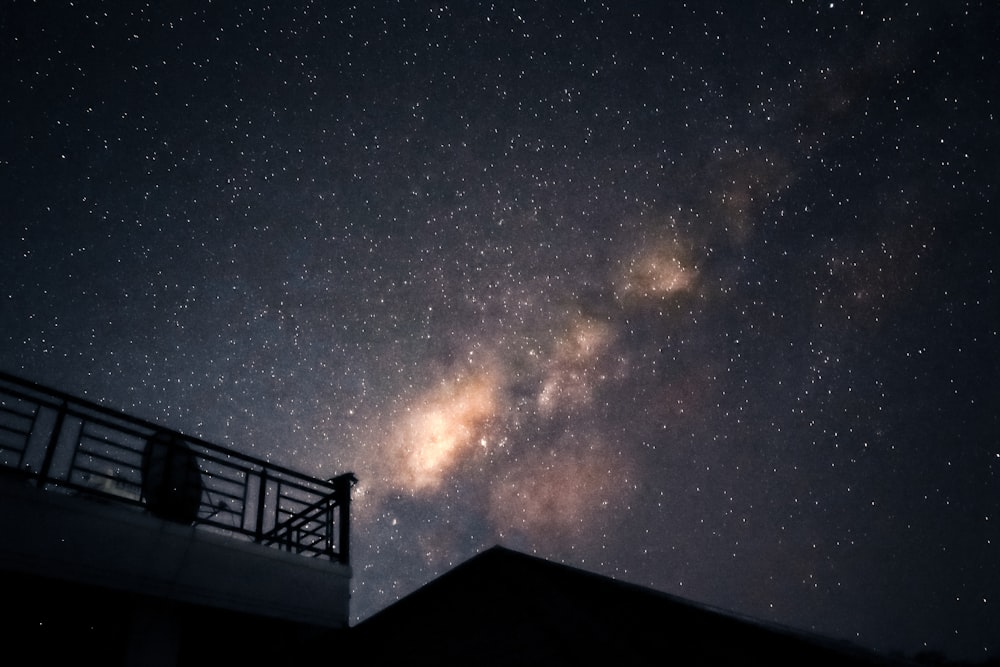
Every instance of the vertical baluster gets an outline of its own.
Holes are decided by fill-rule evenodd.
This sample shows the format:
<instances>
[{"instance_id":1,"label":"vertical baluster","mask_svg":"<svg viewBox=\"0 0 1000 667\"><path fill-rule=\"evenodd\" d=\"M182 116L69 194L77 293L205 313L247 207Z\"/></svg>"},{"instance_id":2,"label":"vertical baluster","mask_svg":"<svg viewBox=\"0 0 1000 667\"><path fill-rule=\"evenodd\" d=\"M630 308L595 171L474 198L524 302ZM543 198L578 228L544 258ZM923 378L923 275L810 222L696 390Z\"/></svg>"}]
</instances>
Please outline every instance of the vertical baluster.
<instances>
[{"instance_id":1,"label":"vertical baluster","mask_svg":"<svg viewBox=\"0 0 1000 667\"><path fill-rule=\"evenodd\" d=\"M37 484L40 488L44 488L48 478L49 473L62 430L67 412L67 404L64 399L59 407L53 429L44 457L39 473Z\"/></svg>"},{"instance_id":2,"label":"vertical baluster","mask_svg":"<svg viewBox=\"0 0 1000 667\"><path fill-rule=\"evenodd\" d=\"M263 526L266 495L266 489L268 481L267 468L262 468L260 475L260 485L259 490L256 522L255 531L255 542L262 542L263 532Z\"/></svg>"}]
</instances>

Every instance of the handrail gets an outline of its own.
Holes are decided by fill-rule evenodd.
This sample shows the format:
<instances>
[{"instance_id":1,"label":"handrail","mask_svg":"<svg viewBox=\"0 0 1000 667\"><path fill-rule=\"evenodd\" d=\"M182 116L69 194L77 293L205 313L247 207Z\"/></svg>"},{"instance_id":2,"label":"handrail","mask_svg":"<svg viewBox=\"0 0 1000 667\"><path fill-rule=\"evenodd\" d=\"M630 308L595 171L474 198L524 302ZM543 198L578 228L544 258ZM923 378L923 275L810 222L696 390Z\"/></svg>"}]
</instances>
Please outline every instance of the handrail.
<instances>
[{"instance_id":1,"label":"handrail","mask_svg":"<svg viewBox=\"0 0 1000 667\"><path fill-rule=\"evenodd\" d=\"M11 469L39 486L108 499L145 509L158 516L314 556L322 555L349 564L349 519L350 489L357 480L351 473L325 480L187 435L13 375L0 371L0 468ZM178 485L186 492L184 512L177 513Z\"/></svg>"}]
</instances>

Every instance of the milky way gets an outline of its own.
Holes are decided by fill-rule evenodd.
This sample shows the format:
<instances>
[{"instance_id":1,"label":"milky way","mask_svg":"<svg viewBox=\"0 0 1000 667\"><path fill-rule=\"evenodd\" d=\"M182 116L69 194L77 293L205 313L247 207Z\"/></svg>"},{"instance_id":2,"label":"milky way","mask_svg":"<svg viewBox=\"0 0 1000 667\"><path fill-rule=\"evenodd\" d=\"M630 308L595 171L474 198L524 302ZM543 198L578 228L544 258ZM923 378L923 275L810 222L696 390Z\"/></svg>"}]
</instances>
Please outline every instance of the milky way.
<instances>
[{"instance_id":1,"label":"milky way","mask_svg":"<svg viewBox=\"0 0 1000 667\"><path fill-rule=\"evenodd\" d=\"M832 3L376 3L367 9L310 3L131 8L97 1L54 6L14 1L1 20L0 368L195 435L322 476L356 472L353 617L363 619L484 548L497 543L750 616L910 655L927 650L976 661L998 655L1000 460L996 203L998 10L990 2Z\"/></svg>"}]
</instances>

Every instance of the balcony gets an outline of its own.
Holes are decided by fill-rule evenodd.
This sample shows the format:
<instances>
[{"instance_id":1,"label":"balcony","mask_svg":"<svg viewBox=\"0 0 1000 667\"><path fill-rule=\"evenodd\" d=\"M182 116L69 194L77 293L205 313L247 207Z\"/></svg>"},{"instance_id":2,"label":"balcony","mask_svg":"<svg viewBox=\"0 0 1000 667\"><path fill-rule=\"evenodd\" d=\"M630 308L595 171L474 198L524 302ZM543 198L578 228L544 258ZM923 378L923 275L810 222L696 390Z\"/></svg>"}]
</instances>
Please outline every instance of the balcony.
<instances>
[{"instance_id":1,"label":"balcony","mask_svg":"<svg viewBox=\"0 0 1000 667\"><path fill-rule=\"evenodd\" d=\"M142 508L159 518L215 531L309 557L321 557L350 564L350 491L357 480L350 472L328 480L318 479L127 415L0 372L0 471L23 477L44 489L52 489Z\"/></svg>"},{"instance_id":2,"label":"balcony","mask_svg":"<svg viewBox=\"0 0 1000 667\"><path fill-rule=\"evenodd\" d=\"M349 472L325 481L0 372L0 586L10 603L23 611L12 631L37 634L39 643L75 656L80 647L64 646L58 633L46 634L46 628L69 627L83 637L99 636L87 629L95 625L113 629L100 636L107 642L124 632L130 655L121 664L178 664L189 646L202 645L222 628L258 628L274 645L291 646L304 633L348 627L350 584L350 501L356 478ZM66 610L88 609L84 617Z\"/></svg>"}]
</instances>

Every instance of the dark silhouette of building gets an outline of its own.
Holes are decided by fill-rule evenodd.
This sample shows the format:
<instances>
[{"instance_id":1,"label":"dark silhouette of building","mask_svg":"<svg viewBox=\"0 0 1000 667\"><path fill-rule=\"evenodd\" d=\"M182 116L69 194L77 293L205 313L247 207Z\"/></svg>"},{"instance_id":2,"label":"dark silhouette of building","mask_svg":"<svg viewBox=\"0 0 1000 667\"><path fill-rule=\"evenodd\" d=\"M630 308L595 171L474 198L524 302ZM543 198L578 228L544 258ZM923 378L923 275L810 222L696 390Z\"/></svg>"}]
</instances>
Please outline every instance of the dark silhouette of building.
<instances>
[{"instance_id":1,"label":"dark silhouette of building","mask_svg":"<svg viewBox=\"0 0 1000 667\"><path fill-rule=\"evenodd\" d=\"M580 665L606 662L617 665L888 665L894 662L853 646L741 618L668 595L496 546L466 561L407 597L360 623L349 632L351 656L361 664L390 665Z\"/></svg>"}]
</instances>

